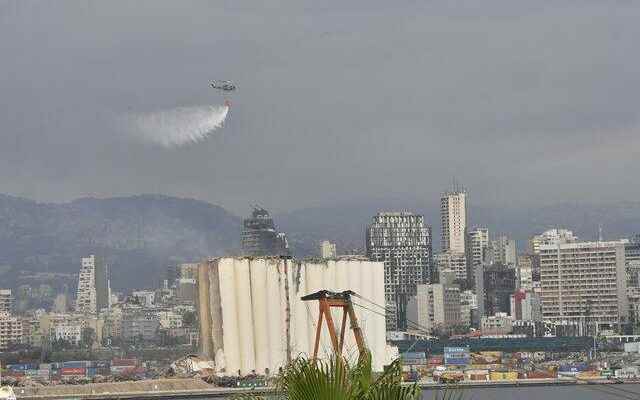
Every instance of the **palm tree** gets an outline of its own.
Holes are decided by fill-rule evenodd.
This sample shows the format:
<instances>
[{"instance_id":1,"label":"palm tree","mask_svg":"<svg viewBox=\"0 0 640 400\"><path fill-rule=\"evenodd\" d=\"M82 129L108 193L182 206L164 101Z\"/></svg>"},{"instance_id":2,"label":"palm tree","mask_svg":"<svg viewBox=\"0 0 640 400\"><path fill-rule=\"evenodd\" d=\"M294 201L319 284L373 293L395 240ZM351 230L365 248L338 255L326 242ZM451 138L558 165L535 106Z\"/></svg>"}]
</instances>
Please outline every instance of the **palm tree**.
<instances>
[{"instance_id":1,"label":"palm tree","mask_svg":"<svg viewBox=\"0 0 640 400\"><path fill-rule=\"evenodd\" d=\"M277 392L289 400L420 400L421 390L417 384L403 385L401 377L402 371L400 361L396 360L381 373L377 374L372 371L371 356L370 352L364 352L355 365L350 365L343 357L335 356L328 361L312 360L301 357L291 362L276 379ZM244 399L266 399L266 397L246 396L240 396Z\"/></svg>"}]
</instances>

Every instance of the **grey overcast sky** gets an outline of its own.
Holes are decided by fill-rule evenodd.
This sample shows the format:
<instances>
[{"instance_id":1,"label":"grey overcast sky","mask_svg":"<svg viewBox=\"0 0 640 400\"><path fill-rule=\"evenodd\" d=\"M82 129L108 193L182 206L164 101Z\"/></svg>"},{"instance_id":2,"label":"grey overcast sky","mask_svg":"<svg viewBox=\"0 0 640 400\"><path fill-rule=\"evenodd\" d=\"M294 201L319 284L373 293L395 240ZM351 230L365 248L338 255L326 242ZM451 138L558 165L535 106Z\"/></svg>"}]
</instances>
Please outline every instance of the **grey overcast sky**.
<instances>
[{"instance_id":1,"label":"grey overcast sky","mask_svg":"<svg viewBox=\"0 0 640 400\"><path fill-rule=\"evenodd\" d=\"M380 1L376 0L324 1L60 1L0 0L0 191L44 201L62 201L81 196L108 196L150 192L199 198L242 213L255 201L278 211L375 198L436 199L455 177L467 186L477 204L500 203L526 206L535 202L636 200L639 195L640 117L640 1L541 0ZM207 86L210 79L233 79L239 86L227 125L207 141L171 150L129 139L115 122L125 114L196 105L219 104L223 100Z\"/></svg>"}]
</instances>

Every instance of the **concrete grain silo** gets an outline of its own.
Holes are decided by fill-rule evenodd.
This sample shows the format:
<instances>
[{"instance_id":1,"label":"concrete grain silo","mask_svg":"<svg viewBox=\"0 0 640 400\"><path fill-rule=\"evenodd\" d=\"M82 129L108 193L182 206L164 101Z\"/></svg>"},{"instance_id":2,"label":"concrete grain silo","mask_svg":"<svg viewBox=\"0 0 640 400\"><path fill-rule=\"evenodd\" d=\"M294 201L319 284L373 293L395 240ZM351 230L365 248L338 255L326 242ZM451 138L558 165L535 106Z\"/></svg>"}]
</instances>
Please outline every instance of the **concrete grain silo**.
<instances>
[{"instance_id":1,"label":"concrete grain silo","mask_svg":"<svg viewBox=\"0 0 640 400\"><path fill-rule=\"evenodd\" d=\"M318 303L300 301L301 296L324 289L335 291L351 290L377 304L384 305L384 268L382 262L373 262L354 257L334 260L302 261L276 257L255 258L251 257L225 257L213 259L200 264L198 276L198 306L200 318L200 340L202 353L215 361L217 371L224 375L265 374L275 372L291 359L301 355L309 356L313 351L313 343L318 315ZM356 313L372 356L375 369L381 370L383 365L389 362L392 351L386 344L384 312L381 308L374 313L355 306ZM349 331L345 343L345 354L355 360L357 353L355 341ZM321 358L330 355L331 344L327 334L321 338ZM336 313L334 319L338 325L341 317ZM364 304L369 308L376 308L370 304ZM356 298L354 302L363 302Z\"/></svg>"}]
</instances>

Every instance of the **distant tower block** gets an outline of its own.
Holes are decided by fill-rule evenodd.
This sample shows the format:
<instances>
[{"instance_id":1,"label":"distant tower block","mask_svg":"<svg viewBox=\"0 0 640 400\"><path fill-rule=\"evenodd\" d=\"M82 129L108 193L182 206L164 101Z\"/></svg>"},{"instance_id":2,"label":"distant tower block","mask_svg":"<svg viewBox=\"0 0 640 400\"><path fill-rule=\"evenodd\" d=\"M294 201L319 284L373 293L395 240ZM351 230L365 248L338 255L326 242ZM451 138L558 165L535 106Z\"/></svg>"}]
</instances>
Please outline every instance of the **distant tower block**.
<instances>
[{"instance_id":1,"label":"distant tower block","mask_svg":"<svg viewBox=\"0 0 640 400\"><path fill-rule=\"evenodd\" d=\"M336 244L326 240L321 242L320 251L321 249L321 258L325 259L329 259L336 258L337 255L336 250Z\"/></svg>"}]
</instances>

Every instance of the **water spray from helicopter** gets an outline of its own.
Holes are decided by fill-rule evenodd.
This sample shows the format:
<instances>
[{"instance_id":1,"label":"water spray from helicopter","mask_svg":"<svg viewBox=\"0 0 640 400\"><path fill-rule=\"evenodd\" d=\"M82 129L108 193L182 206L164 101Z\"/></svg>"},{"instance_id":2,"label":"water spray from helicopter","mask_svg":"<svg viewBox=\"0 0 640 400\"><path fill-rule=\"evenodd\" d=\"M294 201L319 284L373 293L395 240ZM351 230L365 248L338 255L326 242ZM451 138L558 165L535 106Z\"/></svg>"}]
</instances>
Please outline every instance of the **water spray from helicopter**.
<instances>
[{"instance_id":1,"label":"water spray from helicopter","mask_svg":"<svg viewBox=\"0 0 640 400\"><path fill-rule=\"evenodd\" d=\"M222 127L229 114L231 105L227 98L222 106L206 105L183 107L177 107L170 109L131 114L125 118L125 129L131 135L145 142L158 144L166 148L174 148L200 142L205 140ZM236 90L236 85L229 81L212 81L211 87L223 93L229 93Z\"/></svg>"}]
</instances>

